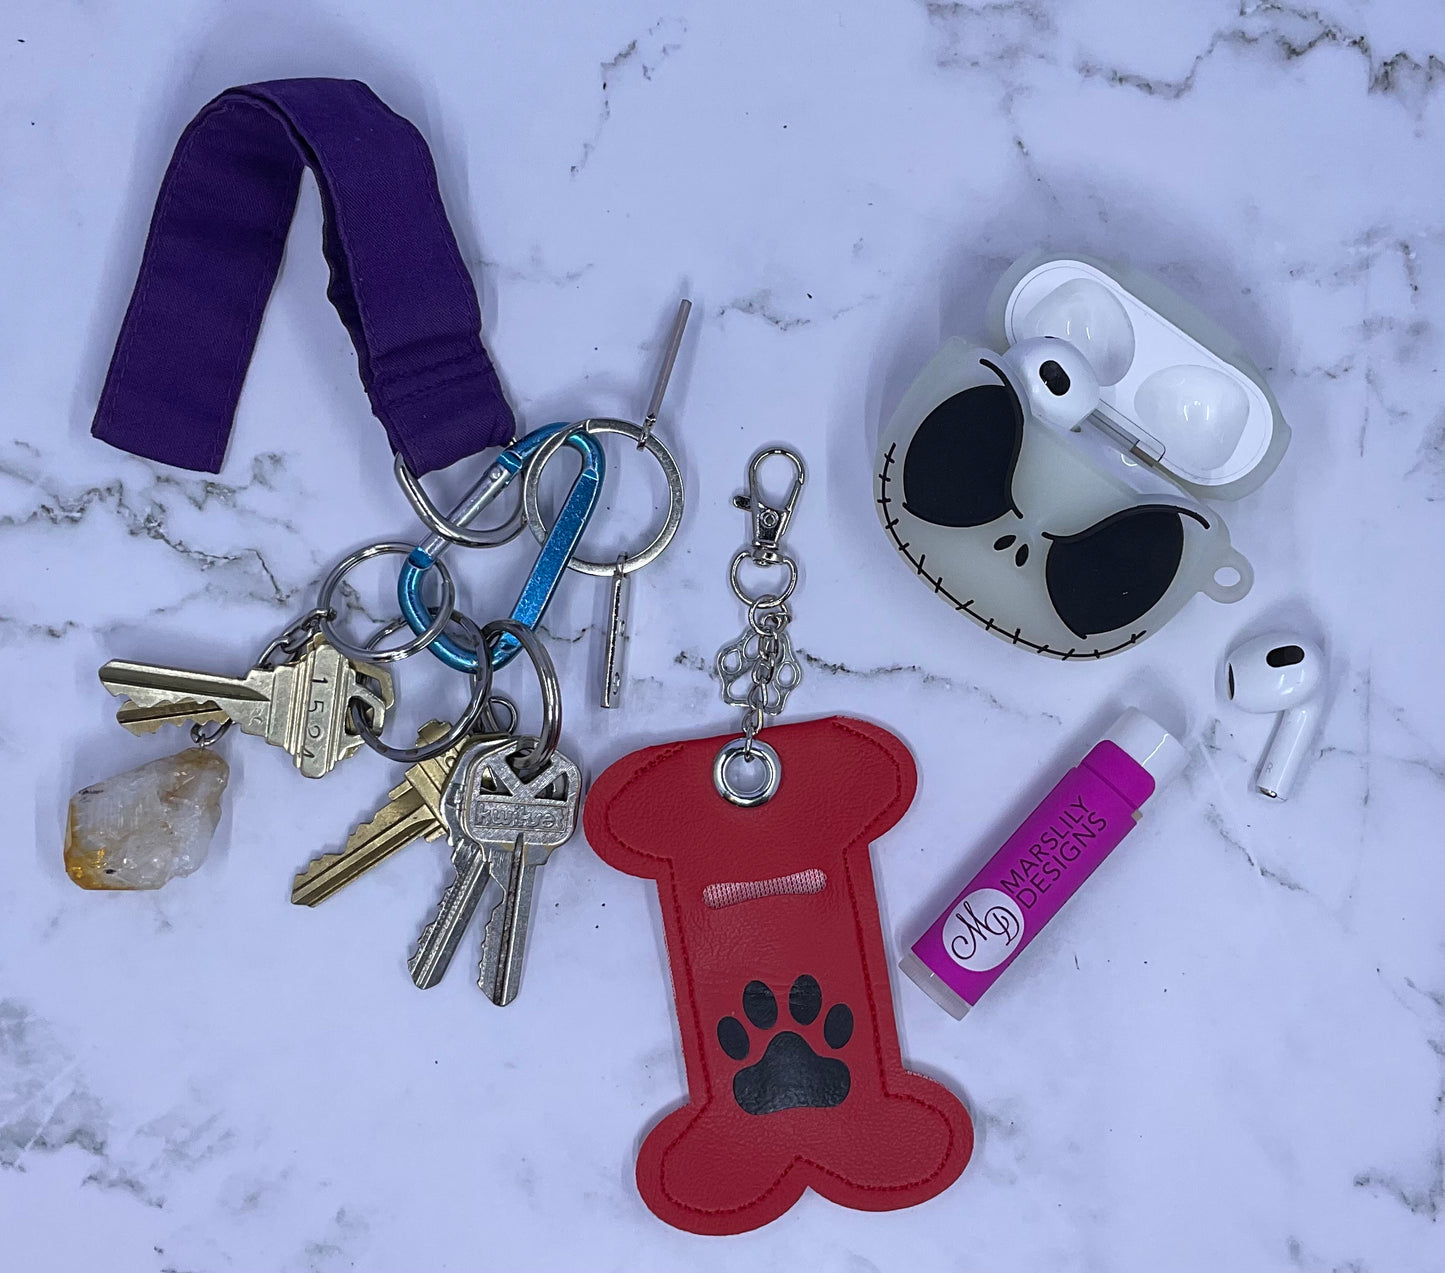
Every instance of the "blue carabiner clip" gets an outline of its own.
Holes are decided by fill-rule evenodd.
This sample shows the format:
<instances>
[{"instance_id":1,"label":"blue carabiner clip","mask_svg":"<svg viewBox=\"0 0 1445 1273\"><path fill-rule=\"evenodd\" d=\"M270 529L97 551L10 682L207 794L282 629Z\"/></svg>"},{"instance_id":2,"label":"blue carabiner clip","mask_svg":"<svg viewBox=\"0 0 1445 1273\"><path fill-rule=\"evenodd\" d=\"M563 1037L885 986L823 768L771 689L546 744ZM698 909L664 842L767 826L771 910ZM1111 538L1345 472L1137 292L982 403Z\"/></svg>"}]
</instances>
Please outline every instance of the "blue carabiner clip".
<instances>
[{"instance_id":1,"label":"blue carabiner clip","mask_svg":"<svg viewBox=\"0 0 1445 1273\"><path fill-rule=\"evenodd\" d=\"M580 452L584 464L509 616L531 630L540 621L594 511L605 473L605 456L598 442L586 432L572 431L561 444ZM398 578L398 598L402 614L415 634L424 632L434 617L420 596L426 572L449 545L446 539L434 536L411 550ZM535 430L499 454L492 463L500 474L481 497L466 504L469 517L478 514L522 469L538 448L559 432L576 428L571 422L559 422ZM434 639L427 648L447 666L467 674L477 671L479 652L467 650L443 634ZM511 634L501 634L489 657L494 671L506 665L522 647Z\"/></svg>"}]
</instances>

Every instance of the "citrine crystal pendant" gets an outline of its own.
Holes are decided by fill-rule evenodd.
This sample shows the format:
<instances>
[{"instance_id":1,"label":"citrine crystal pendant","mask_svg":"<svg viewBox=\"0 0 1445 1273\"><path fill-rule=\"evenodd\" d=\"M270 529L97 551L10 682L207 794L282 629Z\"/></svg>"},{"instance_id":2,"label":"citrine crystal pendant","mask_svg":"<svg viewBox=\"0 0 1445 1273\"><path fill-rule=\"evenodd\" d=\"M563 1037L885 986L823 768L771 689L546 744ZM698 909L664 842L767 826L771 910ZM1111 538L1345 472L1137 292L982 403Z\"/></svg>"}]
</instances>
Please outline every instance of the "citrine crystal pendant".
<instances>
[{"instance_id":1,"label":"citrine crystal pendant","mask_svg":"<svg viewBox=\"0 0 1445 1273\"><path fill-rule=\"evenodd\" d=\"M224 756L206 747L193 747L174 756L155 760L78 791L70 801L64 853L66 872L82 888L98 890L140 890L160 888L172 878L191 874L204 862L221 814L221 802L230 771Z\"/></svg>"}]
</instances>

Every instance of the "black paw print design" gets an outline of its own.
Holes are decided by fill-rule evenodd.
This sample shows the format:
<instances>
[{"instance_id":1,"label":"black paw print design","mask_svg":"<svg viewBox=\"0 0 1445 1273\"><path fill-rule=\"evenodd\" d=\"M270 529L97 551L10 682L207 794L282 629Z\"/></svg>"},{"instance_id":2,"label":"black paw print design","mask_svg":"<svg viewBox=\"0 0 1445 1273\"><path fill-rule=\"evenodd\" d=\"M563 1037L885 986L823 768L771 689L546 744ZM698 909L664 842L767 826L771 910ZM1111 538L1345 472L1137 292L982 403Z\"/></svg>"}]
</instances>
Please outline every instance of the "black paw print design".
<instances>
[{"instance_id":1,"label":"black paw print design","mask_svg":"<svg viewBox=\"0 0 1445 1273\"><path fill-rule=\"evenodd\" d=\"M773 1035L759 1061L735 1073L732 1089L737 1103L745 1113L760 1115L796 1108L830 1108L841 1104L850 1091L851 1073L842 1059L818 1054L800 1034L785 1029ZM743 990L742 1007L747 1020L758 1030L770 1030L778 1023L778 1002L767 984L754 979ZM817 1019L822 1007L822 993L816 978L804 973L795 980L788 995L789 1016L796 1024L807 1026ZM737 1062L746 1059L753 1049L748 1029L736 1017L726 1016L717 1023L717 1038L725 1054ZM854 1027L853 1013L841 1002L830 1007L823 1024L823 1038L829 1049L840 1050L851 1040Z\"/></svg>"}]
</instances>

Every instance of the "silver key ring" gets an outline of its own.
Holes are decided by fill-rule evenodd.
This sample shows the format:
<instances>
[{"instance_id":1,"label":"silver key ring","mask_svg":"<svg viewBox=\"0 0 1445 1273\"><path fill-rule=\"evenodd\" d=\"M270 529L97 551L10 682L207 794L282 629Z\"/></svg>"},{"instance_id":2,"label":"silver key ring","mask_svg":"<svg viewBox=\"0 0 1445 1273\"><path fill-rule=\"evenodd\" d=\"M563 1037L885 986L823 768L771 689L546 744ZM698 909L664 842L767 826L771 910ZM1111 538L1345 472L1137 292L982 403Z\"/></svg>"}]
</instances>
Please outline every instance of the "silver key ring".
<instances>
[{"instance_id":1,"label":"silver key ring","mask_svg":"<svg viewBox=\"0 0 1445 1273\"><path fill-rule=\"evenodd\" d=\"M399 453L394 460L394 473L397 481L417 516L429 530L452 543L469 548L484 548L500 546L511 541L523 529L523 505L520 500L505 520L495 527L476 529L461 525L448 518L432 501L416 476L409 469ZM502 477L494 464L484 476L484 482Z\"/></svg>"},{"instance_id":2,"label":"silver key ring","mask_svg":"<svg viewBox=\"0 0 1445 1273\"><path fill-rule=\"evenodd\" d=\"M442 633L453 617L456 595L454 579L444 561L434 558L432 563L442 582L442 596L432 621L425 630L398 646L379 650L372 647L382 637L374 635L367 643L359 645L340 634L335 622L336 615L332 602L334 592L346 575L357 566L374 557L385 554L410 555L415 545L395 542L380 542L368 546L339 561L323 582L318 593L316 610L321 612L320 627L328 642L353 661L384 664L405 659L425 648ZM404 627L404 619L387 625L386 636Z\"/></svg>"},{"instance_id":3,"label":"silver key ring","mask_svg":"<svg viewBox=\"0 0 1445 1273\"><path fill-rule=\"evenodd\" d=\"M516 704L506 695L491 693L488 698L480 721L489 733L515 736L520 716ZM496 710L499 705L504 706L508 713L508 724L503 728Z\"/></svg>"},{"instance_id":4,"label":"silver key ring","mask_svg":"<svg viewBox=\"0 0 1445 1273\"><path fill-rule=\"evenodd\" d=\"M779 789L781 778L781 761L775 750L770 745L755 738L743 737L730 740L717 754L713 767L713 777L716 791L732 804L746 808L756 807L770 800ZM765 767L764 781L761 787L751 790L742 789L735 784L731 771L738 759L759 758Z\"/></svg>"},{"instance_id":5,"label":"silver key ring","mask_svg":"<svg viewBox=\"0 0 1445 1273\"><path fill-rule=\"evenodd\" d=\"M630 422L609 418L589 418L574 425L571 430L561 430L540 446L523 473L522 504L524 520L540 543L545 543L550 529L543 521L538 498L540 476L547 462L557 451L570 433L613 434L628 438L656 460L668 485L669 503L663 526L654 539L640 552L598 563L575 555L568 560L568 567L585 574L603 577L630 573L652 562L667 548L681 523L685 500L685 490L678 467L672 455L654 433Z\"/></svg>"},{"instance_id":6,"label":"silver key ring","mask_svg":"<svg viewBox=\"0 0 1445 1273\"><path fill-rule=\"evenodd\" d=\"M353 700L350 706L349 719L351 727L371 749L388 759L401 764L410 765L439 755L473 731L487 709L491 684L491 668L489 659L478 660L478 670L471 673L472 693L466 709L442 737L431 743L410 748L398 748L386 743L371 726L359 701ZM400 616L377 630L362 649L364 657L376 657L370 653L372 646L406 625L406 620ZM461 627L477 631L475 623L463 615L454 614L447 617Z\"/></svg>"},{"instance_id":7,"label":"silver key ring","mask_svg":"<svg viewBox=\"0 0 1445 1273\"><path fill-rule=\"evenodd\" d=\"M519 710L511 698L505 695L489 691L478 721L489 734L515 736L520 718ZM470 647L459 641L458 646L469 653L475 653L482 648L485 640L481 627L464 612L453 612L452 621L471 643ZM499 706L505 708L507 724L503 725L497 710Z\"/></svg>"},{"instance_id":8,"label":"silver key ring","mask_svg":"<svg viewBox=\"0 0 1445 1273\"><path fill-rule=\"evenodd\" d=\"M562 702L560 685L552 659L540 637L531 629L513 619L501 618L486 624L481 630L484 645L489 646L497 636L507 632L516 639L528 655L537 675L541 691L543 723L536 736L537 741L530 750L517 756L516 770L525 780L536 775L551 759L560 740L562 720ZM489 663L482 658L478 663Z\"/></svg>"},{"instance_id":9,"label":"silver key ring","mask_svg":"<svg viewBox=\"0 0 1445 1273\"><path fill-rule=\"evenodd\" d=\"M520 718L519 709L509 696L489 691L478 721L489 734L515 736ZM462 642L457 643L459 647L473 654L483 647L485 640L482 628L464 612L453 612L452 621L471 643L470 649ZM503 725L497 711L498 707L505 707L507 724Z\"/></svg>"}]
</instances>

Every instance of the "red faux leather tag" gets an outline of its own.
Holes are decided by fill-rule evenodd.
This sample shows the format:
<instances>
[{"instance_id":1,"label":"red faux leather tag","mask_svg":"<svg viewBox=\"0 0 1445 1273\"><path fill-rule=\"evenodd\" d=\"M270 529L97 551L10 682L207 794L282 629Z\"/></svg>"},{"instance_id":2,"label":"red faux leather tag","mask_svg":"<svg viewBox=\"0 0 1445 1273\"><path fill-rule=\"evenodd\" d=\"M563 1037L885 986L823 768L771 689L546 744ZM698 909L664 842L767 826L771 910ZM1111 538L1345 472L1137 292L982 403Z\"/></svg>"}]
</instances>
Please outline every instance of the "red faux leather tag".
<instances>
[{"instance_id":1,"label":"red faux leather tag","mask_svg":"<svg viewBox=\"0 0 1445 1273\"><path fill-rule=\"evenodd\" d=\"M584 809L585 836L604 862L658 882L690 1098L655 1126L641 1146L636 1170L640 1193L654 1213L676 1227L702 1234L737 1234L781 1216L808 1187L850 1208L884 1210L916 1205L955 1181L972 1154L973 1126L961 1102L941 1084L903 1069L868 845L900 819L916 792L915 764L902 741L872 723L834 717L768 729L758 736L775 748L782 762L782 784L773 799L753 809L734 806L717 793L711 776L714 757L730 735L650 747L618 760L594 783Z\"/></svg>"}]
</instances>

